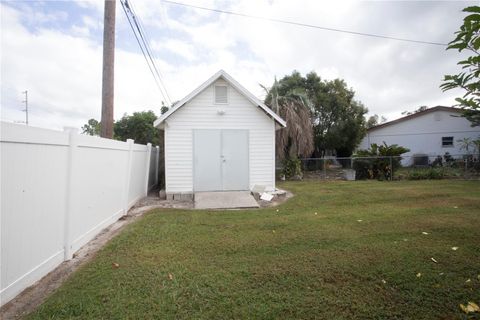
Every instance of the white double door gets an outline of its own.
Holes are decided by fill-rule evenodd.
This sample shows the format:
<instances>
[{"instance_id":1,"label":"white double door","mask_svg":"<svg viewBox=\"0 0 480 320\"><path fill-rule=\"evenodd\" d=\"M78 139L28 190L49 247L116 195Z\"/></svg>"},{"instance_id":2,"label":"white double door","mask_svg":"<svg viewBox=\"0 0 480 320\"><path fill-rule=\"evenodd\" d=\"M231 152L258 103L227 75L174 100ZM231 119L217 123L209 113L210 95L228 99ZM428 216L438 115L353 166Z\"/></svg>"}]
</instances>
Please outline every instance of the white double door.
<instances>
[{"instance_id":1,"label":"white double door","mask_svg":"<svg viewBox=\"0 0 480 320\"><path fill-rule=\"evenodd\" d=\"M249 190L249 137L248 130L232 129L199 129L193 131L193 151L194 191L218 191Z\"/></svg>"}]
</instances>

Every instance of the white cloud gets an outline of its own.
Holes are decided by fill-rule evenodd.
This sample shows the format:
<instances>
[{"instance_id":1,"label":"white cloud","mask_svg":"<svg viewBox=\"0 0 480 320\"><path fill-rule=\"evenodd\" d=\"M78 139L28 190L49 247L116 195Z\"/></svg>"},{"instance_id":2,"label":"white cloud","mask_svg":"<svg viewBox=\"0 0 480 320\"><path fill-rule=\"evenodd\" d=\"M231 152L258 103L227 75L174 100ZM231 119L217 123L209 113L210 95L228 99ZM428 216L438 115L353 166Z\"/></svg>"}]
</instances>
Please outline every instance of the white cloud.
<instances>
[{"instance_id":1,"label":"white cloud","mask_svg":"<svg viewBox=\"0 0 480 320\"><path fill-rule=\"evenodd\" d=\"M172 100L179 100L219 69L225 69L256 95L262 97L264 93L258 84L271 85L275 76L279 78L295 69L305 73L314 70L324 79L342 78L355 90L359 99L374 113L385 115L390 119L400 115L401 111L423 105L451 104L456 93L442 93L438 87L444 74L455 73L458 54L438 47L357 36L299 27L191 9L186 9L156 1L134 1L135 8L149 34L152 47L161 59L157 61ZM79 23L64 30L41 27L33 32L23 25L26 13L2 4L2 35L1 39L2 59L2 119L21 120L24 116L20 110L21 91L28 89L31 97L31 121L33 125L60 128L65 125L80 126L90 118L100 118L102 48L98 40L102 32L103 1L78 1L81 7L93 10L93 16L82 16ZM458 11L469 3L421 2L364 2L304 1L300 2L245 0L230 2L210 0L198 2L201 6L222 8L254 15L295 21L335 28L443 42L448 41L459 26L462 14ZM140 52L133 52L136 44L119 4L117 4L117 38L117 45L116 52L115 117L119 118L123 113L151 109L157 111L163 99ZM51 14L44 14L37 19L64 19L56 12Z\"/></svg>"},{"instance_id":2,"label":"white cloud","mask_svg":"<svg viewBox=\"0 0 480 320\"><path fill-rule=\"evenodd\" d=\"M94 42L84 38L71 36L56 31L41 29L32 34L19 23L19 13L8 7L2 7L2 24L10 26L2 32L1 46L2 50L2 119L11 121L22 120L24 116L20 110L20 92L28 88L30 104L30 123L35 126L48 127L60 129L64 126L80 126L90 118L100 118L101 100L102 48ZM145 66L142 56L118 50L116 51L115 117L119 118L123 113L143 110L147 108L160 108L160 97Z\"/></svg>"},{"instance_id":3,"label":"white cloud","mask_svg":"<svg viewBox=\"0 0 480 320\"><path fill-rule=\"evenodd\" d=\"M166 41L157 41L153 40L150 45L153 50L160 52L164 49L171 51L172 53L182 57L191 62L192 61L197 60L197 55L195 54L195 50L194 46L190 44L180 40L175 40L171 39Z\"/></svg>"},{"instance_id":4,"label":"white cloud","mask_svg":"<svg viewBox=\"0 0 480 320\"><path fill-rule=\"evenodd\" d=\"M98 30L102 28L103 28L103 21L99 19L97 19L87 16L83 16L82 19L84 26L89 28L90 29Z\"/></svg>"}]
</instances>

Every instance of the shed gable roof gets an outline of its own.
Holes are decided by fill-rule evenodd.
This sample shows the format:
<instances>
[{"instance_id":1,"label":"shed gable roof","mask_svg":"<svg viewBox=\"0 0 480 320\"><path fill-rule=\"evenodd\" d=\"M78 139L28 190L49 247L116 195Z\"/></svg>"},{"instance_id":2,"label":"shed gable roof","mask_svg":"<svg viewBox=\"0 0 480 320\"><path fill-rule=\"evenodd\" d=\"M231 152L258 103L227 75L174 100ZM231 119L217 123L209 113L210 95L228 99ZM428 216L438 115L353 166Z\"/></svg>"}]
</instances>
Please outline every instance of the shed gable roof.
<instances>
[{"instance_id":1,"label":"shed gable roof","mask_svg":"<svg viewBox=\"0 0 480 320\"><path fill-rule=\"evenodd\" d=\"M228 74L224 70L220 70L193 91L188 95L174 105L165 113L158 119L154 122L154 126L157 127L162 123L172 114L182 107L191 100L213 83L220 78L222 78L249 100L251 103L260 108L269 116L271 117L279 124L283 127L286 127L286 122L272 110L241 85Z\"/></svg>"}]
</instances>

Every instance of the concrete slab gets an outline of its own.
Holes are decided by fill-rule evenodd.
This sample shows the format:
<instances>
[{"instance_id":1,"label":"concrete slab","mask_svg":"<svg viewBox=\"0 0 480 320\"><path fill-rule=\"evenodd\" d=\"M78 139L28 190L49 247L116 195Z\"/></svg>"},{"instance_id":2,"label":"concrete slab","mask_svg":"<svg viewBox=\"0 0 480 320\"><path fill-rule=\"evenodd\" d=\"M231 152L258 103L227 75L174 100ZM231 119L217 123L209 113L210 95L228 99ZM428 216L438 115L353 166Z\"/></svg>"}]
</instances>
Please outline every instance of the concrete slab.
<instances>
[{"instance_id":1,"label":"concrete slab","mask_svg":"<svg viewBox=\"0 0 480 320\"><path fill-rule=\"evenodd\" d=\"M249 191L230 191L226 192L199 192L195 193L195 201L194 205L195 209L229 209L252 208L258 208L259 206L254 198Z\"/></svg>"}]
</instances>

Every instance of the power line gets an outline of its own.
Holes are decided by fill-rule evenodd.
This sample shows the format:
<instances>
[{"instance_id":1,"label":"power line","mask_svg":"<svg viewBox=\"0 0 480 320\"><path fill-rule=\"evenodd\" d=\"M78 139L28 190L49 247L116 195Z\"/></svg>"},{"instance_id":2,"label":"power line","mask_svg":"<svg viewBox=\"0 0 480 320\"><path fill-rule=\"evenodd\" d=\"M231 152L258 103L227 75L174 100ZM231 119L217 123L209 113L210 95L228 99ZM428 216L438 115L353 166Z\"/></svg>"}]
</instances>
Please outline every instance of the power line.
<instances>
[{"instance_id":1,"label":"power line","mask_svg":"<svg viewBox=\"0 0 480 320\"><path fill-rule=\"evenodd\" d=\"M127 17L129 23L146 61L152 75L164 99L167 103L171 104L171 101L169 97L165 86L162 86L163 84L157 68L154 61L151 56L149 49L142 32L137 22L136 23L135 15L128 4L127 0L121 1L122 7Z\"/></svg>"},{"instance_id":2,"label":"power line","mask_svg":"<svg viewBox=\"0 0 480 320\"><path fill-rule=\"evenodd\" d=\"M162 74L158 68L152 57L156 59L156 57L150 47L148 39L149 39L148 34L146 30L143 26L143 24L139 16L136 14L134 6L131 0L128 3L128 0L125 0L126 6L130 8L133 15L133 19L136 26L140 33L140 35L144 44L148 55L151 61L159 80L165 91L165 93L168 99L168 103L172 103L166 86L164 82L163 83L163 78Z\"/></svg>"},{"instance_id":3,"label":"power line","mask_svg":"<svg viewBox=\"0 0 480 320\"><path fill-rule=\"evenodd\" d=\"M432 45L441 46L447 46L448 44L444 43L411 39L395 37L391 36L359 32L349 30L325 27L321 26L298 22L286 20L265 17L259 16L250 15L243 13L236 12L206 7L167 0L162 0L163 2L174 5L188 7L208 11L232 15L247 18L260 20L297 26L318 29L322 30L349 34L370 37L394 40L399 41L415 43Z\"/></svg>"},{"instance_id":4,"label":"power line","mask_svg":"<svg viewBox=\"0 0 480 320\"><path fill-rule=\"evenodd\" d=\"M130 8L126 0L120 0L122 7L131 28L139 46L146 61L150 71L161 94L164 99L167 103L171 104L171 101L167 93L166 88L162 88L162 84L160 75L154 61L149 53L145 39L137 23L136 23L134 14Z\"/></svg>"}]
</instances>

